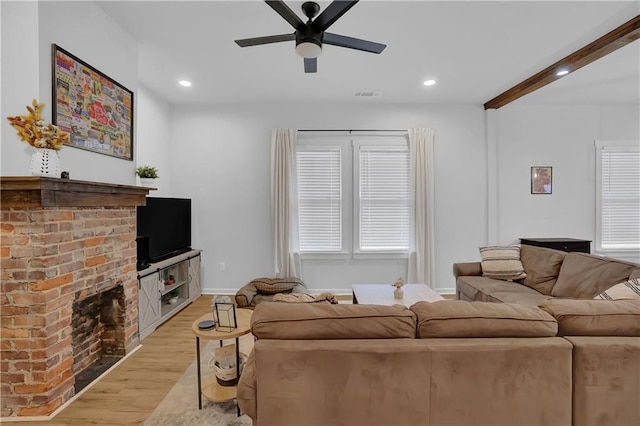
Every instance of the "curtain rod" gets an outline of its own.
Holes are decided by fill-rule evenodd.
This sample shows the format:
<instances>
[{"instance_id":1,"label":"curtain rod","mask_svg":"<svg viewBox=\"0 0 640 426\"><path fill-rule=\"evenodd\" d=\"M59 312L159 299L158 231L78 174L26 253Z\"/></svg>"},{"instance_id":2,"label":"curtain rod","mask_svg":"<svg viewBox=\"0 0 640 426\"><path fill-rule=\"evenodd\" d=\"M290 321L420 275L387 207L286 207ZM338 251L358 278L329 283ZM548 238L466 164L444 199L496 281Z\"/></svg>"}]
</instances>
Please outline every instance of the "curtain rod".
<instances>
[{"instance_id":1,"label":"curtain rod","mask_svg":"<svg viewBox=\"0 0 640 426\"><path fill-rule=\"evenodd\" d=\"M397 130L399 129L300 129L299 132L350 132L348 133L357 132L407 132L407 129Z\"/></svg>"}]
</instances>

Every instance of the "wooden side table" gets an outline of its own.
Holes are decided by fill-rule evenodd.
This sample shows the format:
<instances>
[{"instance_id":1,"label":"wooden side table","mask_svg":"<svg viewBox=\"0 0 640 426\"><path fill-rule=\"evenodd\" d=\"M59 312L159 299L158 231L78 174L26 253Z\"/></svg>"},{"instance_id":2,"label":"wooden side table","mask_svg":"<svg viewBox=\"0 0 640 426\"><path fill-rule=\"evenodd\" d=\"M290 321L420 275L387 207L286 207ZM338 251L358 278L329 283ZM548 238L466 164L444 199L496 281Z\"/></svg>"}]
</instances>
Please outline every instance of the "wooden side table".
<instances>
[{"instance_id":1,"label":"wooden side table","mask_svg":"<svg viewBox=\"0 0 640 426\"><path fill-rule=\"evenodd\" d=\"M215 402L224 402L236 399L237 395L237 384L234 386L222 386L218 384L215 375L209 379L211 381L202 386L201 370L200 339L211 340L219 340L222 347L225 340L235 339L236 349L236 358L237 380L239 380L240 374L240 358L239 337L249 334L252 310L246 309L236 309L237 328L229 332L219 331L214 328L206 330L199 329L198 325L202 321L214 319L212 312L203 315L192 324L192 330L196 337L197 370L198 386L198 407L202 410L202 400L201 396L203 395L209 400ZM238 416L240 415L239 406L238 408Z\"/></svg>"}]
</instances>

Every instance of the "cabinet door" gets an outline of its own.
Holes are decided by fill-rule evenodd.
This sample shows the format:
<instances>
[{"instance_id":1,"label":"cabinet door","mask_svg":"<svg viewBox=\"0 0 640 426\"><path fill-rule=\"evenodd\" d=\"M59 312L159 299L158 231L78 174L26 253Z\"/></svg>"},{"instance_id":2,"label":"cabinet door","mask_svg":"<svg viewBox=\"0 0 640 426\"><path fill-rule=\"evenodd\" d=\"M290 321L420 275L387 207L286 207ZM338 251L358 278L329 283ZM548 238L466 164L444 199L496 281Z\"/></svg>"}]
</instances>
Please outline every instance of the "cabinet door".
<instances>
[{"instance_id":1,"label":"cabinet door","mask_svg":"<svg viewBox=\"0 0 640 426\"><path fill-rule=\"evenodd\" d=\"M200 268L201 264L201 256L199 255L190 259L189 260L189 271L188 275L189 285L189 292L191 300L198 298L201 294Z\"/></svg>"},{"instance_id":2,"label":"cabinet door","mask_svg":"<svg viewBox=\"0 0 640 426\"><path fill-rule=\"evenodd\" d=\"M160 299L161 295L159 285L159 274L155 273L146 276L139 279L139 327L140 339L142 339L152 332L161 316L161 304Z\"/></svg>"}]
</instances>

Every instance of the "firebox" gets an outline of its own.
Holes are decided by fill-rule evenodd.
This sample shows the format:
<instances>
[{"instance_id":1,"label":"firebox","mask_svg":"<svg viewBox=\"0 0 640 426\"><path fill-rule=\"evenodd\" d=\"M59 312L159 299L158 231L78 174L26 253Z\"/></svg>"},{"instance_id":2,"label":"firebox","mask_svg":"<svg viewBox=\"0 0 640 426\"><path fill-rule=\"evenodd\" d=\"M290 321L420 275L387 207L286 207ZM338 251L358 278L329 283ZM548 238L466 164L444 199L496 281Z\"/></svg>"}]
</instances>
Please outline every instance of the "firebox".
<instances>
[{"instance_id":1,"label":"firebox","mask_svg":"<svg viewBox=\"0 0 640 426\"><path fill-rule=\"evenodd\" d=\"M125 355L124 328L125 312L123 287L120 282L116 287L79 300L83 292L77 292L72 306L73 370L76 379L74 387L76 394L98 377Z\"/></svg>"}]
</instances>

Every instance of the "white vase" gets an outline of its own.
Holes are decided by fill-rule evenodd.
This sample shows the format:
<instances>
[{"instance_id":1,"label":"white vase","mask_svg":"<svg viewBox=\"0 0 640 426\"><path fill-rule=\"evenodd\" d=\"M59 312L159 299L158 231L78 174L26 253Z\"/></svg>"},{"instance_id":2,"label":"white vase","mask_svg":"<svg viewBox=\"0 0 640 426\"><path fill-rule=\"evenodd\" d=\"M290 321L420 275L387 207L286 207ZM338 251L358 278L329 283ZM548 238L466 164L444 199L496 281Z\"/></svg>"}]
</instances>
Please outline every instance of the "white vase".
<instances>
[{"instance_id":1,"label":"white vase","mask_svg":"<svg viewBox=\"0 0 640 426\"><path fill-rule=\"evenodd\" d=\"M402 299L404 294L402 288L398 287L394 290L394 298L398 299Z\"/></svg>"},{"instance_id":2,"label":"white vase","mask_svg":"<svg viewBox=\"0 0 640 426\"><path fill-rule=\"evenodd\" d=\"M57 150L42 148L37 148L31 157L30 166L30 171L33 176L54 177L60 178L60 161Z\"/></svg>"},{"instance_id":3,"label":"white vase","mask_svg":"<svg viewBox=\"0 0 640 426\"><path fill-rule=\"evenodd\" d=\"M155 179L151 178L140 178L141 185L147 187L153 187L154 185Z\"/></svg>"}]
</instances>

